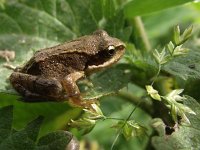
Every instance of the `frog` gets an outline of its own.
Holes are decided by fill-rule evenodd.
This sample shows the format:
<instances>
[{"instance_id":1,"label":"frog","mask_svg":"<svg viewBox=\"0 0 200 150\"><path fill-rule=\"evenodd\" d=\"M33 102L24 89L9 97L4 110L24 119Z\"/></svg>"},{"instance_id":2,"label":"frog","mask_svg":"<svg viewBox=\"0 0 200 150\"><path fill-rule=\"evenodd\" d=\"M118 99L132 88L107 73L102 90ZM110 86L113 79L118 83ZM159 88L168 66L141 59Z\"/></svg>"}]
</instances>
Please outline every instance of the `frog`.
<instances>
[{"instance_id":1,"label":"frog","mask_svg":"<svg viewBox=\"0 0 200 150\"><path fill-rule=\"evenodd\" d=\"M58 102L65 101L69 101L72 105L76 106L85 107L85 103L81 92L77 84L78 81L87 77L94 73L102 70L109 67L118 62L123 55L125 51L125 43L119 39L111 36L104 30L98 29L89 35L85 35L76 39L69 41L67 41L61 44L47 48L41 49L35 52L33 56L22 67L18 67L10 74L9 80L12 86L23 98L24 102L35 102L54 101Z\"/></svg>"}]
</instances>

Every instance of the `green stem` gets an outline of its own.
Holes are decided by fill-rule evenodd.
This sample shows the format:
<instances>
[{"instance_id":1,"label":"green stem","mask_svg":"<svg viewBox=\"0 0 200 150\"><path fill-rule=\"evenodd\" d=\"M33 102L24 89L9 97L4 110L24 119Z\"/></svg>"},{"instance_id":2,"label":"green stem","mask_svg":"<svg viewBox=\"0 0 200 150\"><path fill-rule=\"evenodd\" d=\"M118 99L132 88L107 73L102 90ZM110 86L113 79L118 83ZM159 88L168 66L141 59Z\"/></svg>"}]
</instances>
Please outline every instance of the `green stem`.
<instances>
[{"instance_id":1,"label":"green stem","mask_svg":"<svg viewBox=\"0 0 200 150\"><path fill-rule=\"evenodd\" d=\"M151 84L152 87L154 83L157 79L160 73L162 65L161 67L161 64L159 64L158 69L158 71L152 83Z\"/></svg>"},{"instance_id":2,"label":"green stem","mask_svg":"<svg viewBox=\"0 0 200 150\"><path fill-rule=\"evenodd\" d=\"M137 105L140 101L141 103L141 105L139 107L146 112L146 113L151 114L153 113L152 106L152 105L149 101L143 100L143 97L138 97L132 94L129 93L131 92L121 91L118 93L118 96L127 101L135 105Z\"/></svg>"},{"instance_id":3,"label":"green stem","mask_svg":"<svg viewBox=\"0 0 200 150\"><path fill-rule=\"evenodd\" d=\"M124 119L111 117L105 117L104 120L108 119L115 120L124 121Z\"/></svg>"},{"instance_id":4,"label":"green stem","mask_svg":"<svg viewBox=\"0 0 200 150\"><path fill-rule=\"evenodd\" d=\"M143 51L146 52L150 51L151 50L151 46L146 33L141 17L138 17L140 16L134 18L130 21L134 28L134 37L136 41L134 42L138 44L135 45L139 46L138 48Z\"/></svg>"},{"instance_id":5,"label":"green stem","mask_svg":"<svg viewBox=\"0 0 200 150\"><path fill-rule=\"evenodd\" d=\"M131 117L133 113L139 105L140 103L139 101L138 103L133 109L129 115L126 119L124 123L120 129L119 131L118 129L117 135L114 141L113 142L112 147L111 145L111 150L113 150L114 146L116 142L124 127L128 121Z\"/></svg>"}]
</instances>

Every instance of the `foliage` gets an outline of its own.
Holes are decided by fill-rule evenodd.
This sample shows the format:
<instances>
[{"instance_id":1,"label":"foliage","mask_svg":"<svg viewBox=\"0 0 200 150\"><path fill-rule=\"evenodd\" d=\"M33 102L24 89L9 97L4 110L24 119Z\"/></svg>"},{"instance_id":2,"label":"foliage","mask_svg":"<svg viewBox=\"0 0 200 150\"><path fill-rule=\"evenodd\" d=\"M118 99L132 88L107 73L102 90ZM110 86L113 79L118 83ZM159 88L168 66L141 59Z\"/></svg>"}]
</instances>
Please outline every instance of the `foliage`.
<instances>
[{"instance_id":1,"label":"foliage","mask_svg":"<svg viewBox=\"0 0 200 150\"><path fill-rule=\"evenodd\" d=\"M165 47L164 47L160 53L156 50L154 51L153 55L158 65L158 72L155 79L154 80L151 85L147 85L146 88L148 93L153 99L161 101L161 98L165 100L165 104L171 111L172 118L177 124L178 122L178 116L182 118L185 121L189 123L190 123L188 119L185 114L186 113L196 114L188 107L183 105L184 104L179 103L186 99L185 97L181 97L180 95L183 91L183 89L179 89L173 90L165 96L161 96L159 95L157 90L155 90L152 86L154 83L160 72L161 68L164 64L168 62L175 57L183 55L185 55L188 53L188 49L184 48L182 48L182 44L186 41L188 40L188 39L191 35L192 31L192 27L188 27L183 33L181 36L179 26L176 26L174 29L174 43L170 41L168 45L167 46L168 53L166 52Z\"/></svg>"},{"instance_id":2,"label":"foliage","mask_svg":"<svg viewBox=\"0 0 200 150\"><path fill-rule=\"evenodd\" d=\"M72 140L73 136L70 132L60 131L53 132L48 134L47 135L42 137L37 141L37 139L40 127L42 123L43 119L41 116L30 122L25 128L18 131L14 130L16 129L12 129L13 111L13 107L11 106L6 106L8 107L1 108L0 111L1 118L0 119L1 124L0 129L0 149L8 150L17 149L22 150L20 149L29 150L35 149L39 150L40 149L53 150L65 149L71 140Z\"/></svg>"},{"instance_id":3,"label":"foliage","mask_svg":"<svg viewBox=\"0 0 200 150\"><path fill-rule=\"evenodd\" d=\"M133 137L142 136L140 135L145 135L146 131L145 132L146 128L140 125L133 120L130 120L126 122L124 121L120 121L115 125L112 127L117 128L122 128L122 133L127 140L128 140Z\"/></svg>"},{"instance_id":4,"label":"foliage","mask_svg":"<svg viewBox=\"0 0 200 150\"><path fill-rule=\"evenodd\" d=\"M0 149L64 149L70 140L72 135L70 133L58 130L63 129L72 131L80 141L86 141L87 145L95 140L99 143L99 148L109 149L115 140L113 148L124 149L145 149L152 146L156 149L186 149L191 147L199 149L199 105L198 101L200 96L198 91L200 78L199 23L199 17L200 7L199 3L192 3L194 0L168 0L167 2L162 0L147 0L143 1L137 0L57 0L0 0L0 50L14 51L16 55L15 59L7 62L5 58L0 56L0 104L1 108L0 127ZM104 29L111 35L124 41L127 45L125 55L118 64L110 68L91 75L88 79L92 84L87 84L81 81L78 83L85 101L89 101L95 99L100 99L98 104L93 104L90 109L73 108L65 102L61 103L52 102L34 103L25 103L20 101L21 97L12 89L8 81L8 77L12 71L5 67L11 65L15 67L23 65L33 54L36 50L55 45L78 37L83 35L90 34L98 28ZM165 127L170 127L172 131L171 135L167 135ZM163 119L152 122L154 129L150 125L151 120L156 117ZM153 130L157 130L160 136L155 136ZM149 42L149 49L142 48ZM33 119L41 115L45 118L40 117L34 120ZM196 101L190 96L195 96ZM13 105L14 110L9 105ZM87 133L86 137L82 135Z\"/></svg>"},{"instance_id":5,"label":"foliage","mask_svg":"<svg viewBox=\"0 0 200 150\"><path fill-rule=\"evenodd\" d=\"M199 149L200 147L200 140L199 142L200 136L200 131L198 126L196 125L199 124L199 115L195 116L190 114L189 119L192 123L190 126L183 125L175 129L176 130L178 130L170 135L166 136L164 132L165 132L165 128L164 130L165 125L164 124L161 120L155 119L153 124L156 130L157 129L158 130L159 128L159 136L157 136L153 137L152 142L155 148L159 150L160 149ZM188 96L187 97L187 102L186 102L191 109L192 109L198 114L199 114L200 106L198 102L197 102L192 98Z\"/></svg>"},{"instance_id":6,"label":"foliage","mask_svg":"<svg viewBox=\"0 0 200 150\"><path fill-rule=\"evenodd\" d=\"M135 1L130 1L125 7L125 13L127 17L131 17L139 15L143 15L149 13L150 13L174 6L183 4L187 2L191 2L193 0L178 0L174 1L170 0L166 2L167 1L161 0L147 0L143 3L139 0L133 0ZM151 5L153 6L152 7L148 7L148 6L152 6ZM155 4L153 5L151 4ZM163 4L164 3L166 4ZM132 11L133 10L135 11Z\"/></svg>"}]
</instances>

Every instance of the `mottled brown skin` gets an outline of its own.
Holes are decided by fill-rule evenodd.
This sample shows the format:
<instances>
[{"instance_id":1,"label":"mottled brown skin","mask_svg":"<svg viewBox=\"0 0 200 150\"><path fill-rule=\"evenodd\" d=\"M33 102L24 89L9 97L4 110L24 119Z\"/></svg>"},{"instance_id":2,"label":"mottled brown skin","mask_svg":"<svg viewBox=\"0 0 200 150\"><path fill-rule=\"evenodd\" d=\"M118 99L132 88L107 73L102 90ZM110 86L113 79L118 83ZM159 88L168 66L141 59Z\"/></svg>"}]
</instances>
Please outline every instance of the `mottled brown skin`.
<instances>
[{"instance_id":1,"label":"mottled brown skin","mask_svg":"<svg viewBox=\"0 0 200 150\"><path fill-rule=\"evenodd\" d=\"M69 99L73 103L79 106L83 105L81 99L81 95L78 87L75 82L87 75L107 67L115 63L120 59L123 54L125 50L125 44L118 39L109 36L105 31L101 30L97 30L91 35L87 35L71 41L53 47L47 48L37 51L31 59L26 63L24 67L15 69L15 70L10 77L10 81L15 90L19 93L24 97L25 101L46 101L44 100L63 101Z\"/></svg>"}]
</instances>

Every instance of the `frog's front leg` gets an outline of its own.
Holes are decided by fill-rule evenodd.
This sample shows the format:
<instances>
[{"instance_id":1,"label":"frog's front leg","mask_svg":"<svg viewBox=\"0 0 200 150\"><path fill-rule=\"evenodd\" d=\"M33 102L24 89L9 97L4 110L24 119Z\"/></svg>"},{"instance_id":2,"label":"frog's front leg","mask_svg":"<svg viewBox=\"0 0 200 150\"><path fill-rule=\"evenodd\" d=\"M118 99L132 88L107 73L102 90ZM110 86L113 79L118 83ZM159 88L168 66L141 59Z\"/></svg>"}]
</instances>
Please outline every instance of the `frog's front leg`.
<instances>
[{"instance_id":1,"label":"frog's front leg","mask_svg":"<svg viewBox=\"0 0 200 150\"><path fill-rule=\"evenodd\" d=\"M84 72L82 71L78 72L74 72L70 74L67 75L62 81L63 88L64 88L66 92L68 97L69 97L69 101L74 105L81 107L85 107L86 105L83 103L80 91L76 83L76 81L85 76Z\"/></svg>"}]
</instances>

